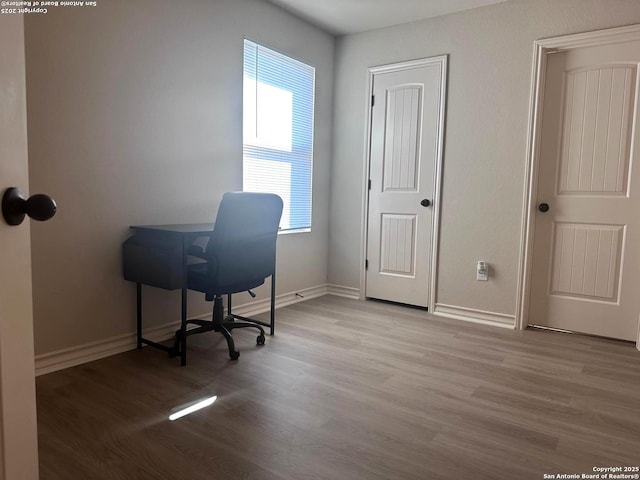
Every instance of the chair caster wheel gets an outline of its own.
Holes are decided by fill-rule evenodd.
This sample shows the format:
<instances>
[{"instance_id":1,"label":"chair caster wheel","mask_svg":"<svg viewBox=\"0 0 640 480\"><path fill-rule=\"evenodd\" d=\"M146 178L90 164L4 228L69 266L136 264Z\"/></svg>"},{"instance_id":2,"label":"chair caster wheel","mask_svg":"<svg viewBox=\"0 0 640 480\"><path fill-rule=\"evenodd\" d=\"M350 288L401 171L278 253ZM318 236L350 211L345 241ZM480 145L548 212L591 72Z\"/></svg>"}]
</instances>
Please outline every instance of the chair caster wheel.
<instances>
[{"instance_id":1,"label":"chair caster wheel","mask_svg":"<svg viewBox=\"0 0 640 480\"><path fill-rule=\"evenodd\" d=\"M258 346L264 345L266 340L265 336L262 334L257 337L256 342Z\"/></svg>"},{"instance_id":2,"label":"chair caster wheel","mask_svg":"<svg viewBox=\"0 0 640 480\"><path fill-rule=\"evenodd\" d=\"M236 360L239 358L240 354L240 352L236 350L229 353L230 359L232 360Z\"/></svg>"}]
</instances>

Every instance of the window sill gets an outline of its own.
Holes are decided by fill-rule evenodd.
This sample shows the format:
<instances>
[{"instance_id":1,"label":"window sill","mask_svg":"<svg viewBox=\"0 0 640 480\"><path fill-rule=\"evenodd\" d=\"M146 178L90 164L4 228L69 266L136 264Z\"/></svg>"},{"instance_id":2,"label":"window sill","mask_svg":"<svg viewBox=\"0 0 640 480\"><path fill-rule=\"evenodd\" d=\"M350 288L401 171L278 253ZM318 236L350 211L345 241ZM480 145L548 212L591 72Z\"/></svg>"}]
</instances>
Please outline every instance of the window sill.
<instances>
[{"instance_id":1,"label":"window sill","mask_svg":"<svg viewBox=\"0 0 640 480\"><path fill-rule=\"evenodd\" d=\"M308 233L312 232L310 227L306 228L290 229L278 231L278 235L298 234L299 233Z\"/></svg>"}]
</instances>

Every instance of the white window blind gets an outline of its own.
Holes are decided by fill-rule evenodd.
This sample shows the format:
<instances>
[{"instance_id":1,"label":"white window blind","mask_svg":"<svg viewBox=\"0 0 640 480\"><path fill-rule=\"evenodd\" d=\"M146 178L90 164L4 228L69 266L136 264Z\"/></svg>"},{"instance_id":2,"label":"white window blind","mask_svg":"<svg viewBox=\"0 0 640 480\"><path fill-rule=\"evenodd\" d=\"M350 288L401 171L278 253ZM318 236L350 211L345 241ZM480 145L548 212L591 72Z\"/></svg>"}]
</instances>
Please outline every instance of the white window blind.
<instances>
[{"instance_id":1,"label":"white window blind","mask_svg":"<svg viewBox=\"0 0 640 480\"><path fill-rule=\"evenodd\" d=\"M244 40L243 112L243 191L276 193L283 199L284 207L280 226L282 230L311 228L314 101L315 68L249 40Z\"/></svg>"}]
</instances>

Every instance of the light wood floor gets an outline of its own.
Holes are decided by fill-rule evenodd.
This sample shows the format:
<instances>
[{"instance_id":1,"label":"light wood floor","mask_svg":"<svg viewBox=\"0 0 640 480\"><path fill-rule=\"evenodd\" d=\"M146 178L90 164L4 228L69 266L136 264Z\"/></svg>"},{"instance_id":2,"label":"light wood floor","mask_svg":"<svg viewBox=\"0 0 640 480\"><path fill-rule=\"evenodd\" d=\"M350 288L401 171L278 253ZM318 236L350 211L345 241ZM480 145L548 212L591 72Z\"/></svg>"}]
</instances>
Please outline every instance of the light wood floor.
<instances>
[{"instance_id":1,"label":"light wood floor","mask_svg":"<svg viewBox=\"0 0 640 480\"><path fill-rule=\"evenodd\" d=\"M593 466L634 466L640 464L640 353L631 344L539 331L516 332L432 317L422 311L374 302L362 302L327 296L278 310L276 337L268 337L266 347L255 347L255 335L247 331L233 332L242 355L237 363L228 360L225 342L219 334L204 334L190 343L188 366L180 367L161 352L145 348L37 378L41 474L42 480L197 479L332 479L542 479L544 473L592 473ZM211 407L171 423L168 414L177 406L215 394L219 398Z\"/></svg>"}]
</instances>

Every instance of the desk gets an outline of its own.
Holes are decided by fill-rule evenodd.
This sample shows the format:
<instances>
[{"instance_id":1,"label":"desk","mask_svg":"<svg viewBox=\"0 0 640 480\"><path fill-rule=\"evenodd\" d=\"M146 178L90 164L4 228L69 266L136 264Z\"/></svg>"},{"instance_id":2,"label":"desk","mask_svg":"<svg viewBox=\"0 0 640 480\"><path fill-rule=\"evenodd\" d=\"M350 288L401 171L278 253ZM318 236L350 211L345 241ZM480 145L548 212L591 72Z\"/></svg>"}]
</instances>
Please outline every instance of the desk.
<instances>
[{"instance_id":1,"label":"desk","mask_svg":"<svg viewBox=\"0 0 640 480\"><path fill-rule=\"evenodd\" d=\"M153 225L130 226L135 234L123 243L123 266L125 279L136 283L137 299L137 348L140 349L145 344L164 351L171 356L181 356L181 365L186 366L187 283L189 249L196 239L210 236L213 230L214 223L199 224ZM181 343L170 347L154 342L142 336L142 284L168 290L181 290ZM275 333L275 276L272 276L271 291L270 323L235 315L235 318L251 321L270 328L270 336ZM231 315L232 303L230 293L227 297L227 315Z\"/></svg>"},{"instance_id":2,"label":"desk","mask_svg":"<svg viewBox=\"0 0 640 480\"><path fill-rule=\"evenodd\" d=\"M165 351L172 356L180 355L182 365L186 365L186 336L182 335L182 341L179 347L169 347L152 341L142 336L142 284L169 290L180 289L182 293L181 308L181 328L183 332L186 327L187 313L187 280L188 252L189 248L198 237L209 237L212 232L214 223L202 224L156 225L132 226L134 235L123 243L123 256L124 278L137 284L137 348L142 348L143 343Z\"/></svg>"}]
</instances>

